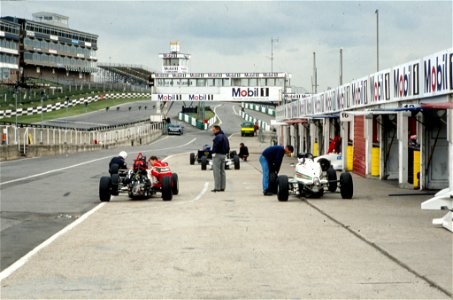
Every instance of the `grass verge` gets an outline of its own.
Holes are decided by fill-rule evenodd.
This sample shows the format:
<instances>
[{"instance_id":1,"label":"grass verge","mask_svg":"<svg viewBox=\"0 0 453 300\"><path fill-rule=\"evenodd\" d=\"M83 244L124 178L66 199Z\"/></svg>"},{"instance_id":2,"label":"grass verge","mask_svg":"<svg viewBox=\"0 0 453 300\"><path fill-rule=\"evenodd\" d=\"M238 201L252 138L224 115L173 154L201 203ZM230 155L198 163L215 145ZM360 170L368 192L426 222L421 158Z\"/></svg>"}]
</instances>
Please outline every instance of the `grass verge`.
<instances>
[{"instance_id":1,"label":"grass verge","mask_svg":"<svg viewBox=\"0 0 453 300\"><path fill-rule=\"evenodd\" d=\"M115 99L102 100L90 103L88 106L81 104L76 106L65 108L55 111L47 112L41 115L40 113L38 114L27 116L18 116L16 121L19 123L29 124L39 122L41 122L41 117L43 121L56 119L66 117L73 116L96 111L110 107L127 103L142 101L150 98L147 97L141 97L139 98ZM0 119L0 122L10 123L14 123L16 120L15 116L14 117L6 118Z\"/></svg>"}]
</instances>

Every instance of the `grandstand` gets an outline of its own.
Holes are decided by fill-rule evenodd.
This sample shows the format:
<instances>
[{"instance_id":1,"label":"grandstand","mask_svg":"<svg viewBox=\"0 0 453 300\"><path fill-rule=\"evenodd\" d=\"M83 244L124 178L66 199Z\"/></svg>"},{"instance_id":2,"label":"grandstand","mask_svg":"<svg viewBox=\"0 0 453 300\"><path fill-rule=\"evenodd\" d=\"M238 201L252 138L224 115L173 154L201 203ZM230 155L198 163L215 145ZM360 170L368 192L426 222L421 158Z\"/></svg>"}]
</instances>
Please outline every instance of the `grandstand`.
<instances>
[{"instance_id":1,"label":"grandstand","mask_svg":"<svg viewBox=\"0 0 453 300\"><path fill-rule=\"evenodd\" d=\"M120 82L127 83L133 85L143 86L147 86L152 73L149 69L143 66L137 65L112 64L102 63L98 63L98 72L97 76L96 81L101 82Z\"/></svg>"}]
</instances>

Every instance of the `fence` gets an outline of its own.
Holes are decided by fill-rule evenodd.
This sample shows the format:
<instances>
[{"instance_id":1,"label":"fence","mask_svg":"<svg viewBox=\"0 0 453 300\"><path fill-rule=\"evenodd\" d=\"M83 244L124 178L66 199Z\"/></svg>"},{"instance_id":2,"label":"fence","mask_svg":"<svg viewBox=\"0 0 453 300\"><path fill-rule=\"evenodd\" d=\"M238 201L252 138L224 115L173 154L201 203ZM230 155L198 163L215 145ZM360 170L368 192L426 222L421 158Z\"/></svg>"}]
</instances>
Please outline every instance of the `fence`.
<instances>
[{"instance_id":1,"label":"fence","mask_svg":"<svg viewBox=\"0 0 453 300\"><path fill-rule=\"evenodd\" d=\"M162 134L162 123L150 123L148 120L134 125L111 127L105 130L94 130L90 131L64 128L17 127L14 125L1 125L2 140L0 160L5 160L16 159L22 157L28 157L69 153L85 151L91 151L99 149L113 148L119 146L132 146L150 143Z\"/></svg>"}]
</instances>

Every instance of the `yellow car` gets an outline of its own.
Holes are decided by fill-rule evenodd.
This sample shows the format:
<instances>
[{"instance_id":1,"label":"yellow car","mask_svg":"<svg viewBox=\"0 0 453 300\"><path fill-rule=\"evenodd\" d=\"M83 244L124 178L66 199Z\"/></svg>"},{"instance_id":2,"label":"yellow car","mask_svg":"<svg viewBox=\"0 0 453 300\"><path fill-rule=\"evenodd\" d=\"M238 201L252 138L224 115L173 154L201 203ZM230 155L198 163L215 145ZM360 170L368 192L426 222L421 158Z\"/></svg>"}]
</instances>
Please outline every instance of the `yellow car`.
<instances>
[{"instance_id":1,"label":"yellow car","mask_svg":"<svg viewBox=\"0 0 453 300\"><path fill-rule=\"evenodd\" d=\"M254 124L251 122L243 122L241 125L241 136L245 136L249 135L250 136L254 136Z\"/></svg>"}]
</instances>

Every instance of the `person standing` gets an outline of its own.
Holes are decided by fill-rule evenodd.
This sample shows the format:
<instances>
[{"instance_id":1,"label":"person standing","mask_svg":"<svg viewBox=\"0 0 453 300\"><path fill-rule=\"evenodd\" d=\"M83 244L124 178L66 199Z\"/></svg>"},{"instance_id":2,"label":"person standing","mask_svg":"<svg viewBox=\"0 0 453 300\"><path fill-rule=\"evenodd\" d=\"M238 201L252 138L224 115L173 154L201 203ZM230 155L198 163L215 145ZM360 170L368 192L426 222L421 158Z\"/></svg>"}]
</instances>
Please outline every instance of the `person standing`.
<instances>
[{"instance_id":1,"label":"person standing","mask_svg":"<svg viewBox=\"0 0 453 300\"><path fill-rule=\"evenodd\" d=\"M282 163L283 158L285 154L289 156L293 153L294 149L290 144L285 147L278 145L274 146L271 146L265 149L259 159L260 163L262 167L262 171L263 181L262 179L263 194L267 196L273 195L273 193L268 190L269 186L269 178L271 173L278 174Z\"/></svg>"},{"instance_id":2,"label":"person standing","mask_svg":"<svg viewBox=\"0 0 453 300\"><path fill-rule=\"evenodd\" d=\"M213 166L214 184L215 182L214 188L211 192L221 192L225 191L226 180L225 167L225 158L230 149L228 139L222 131L220 126L214 125L211 130L214 135L212 151L213 161Z\"/></svg>"}]
</instances>

